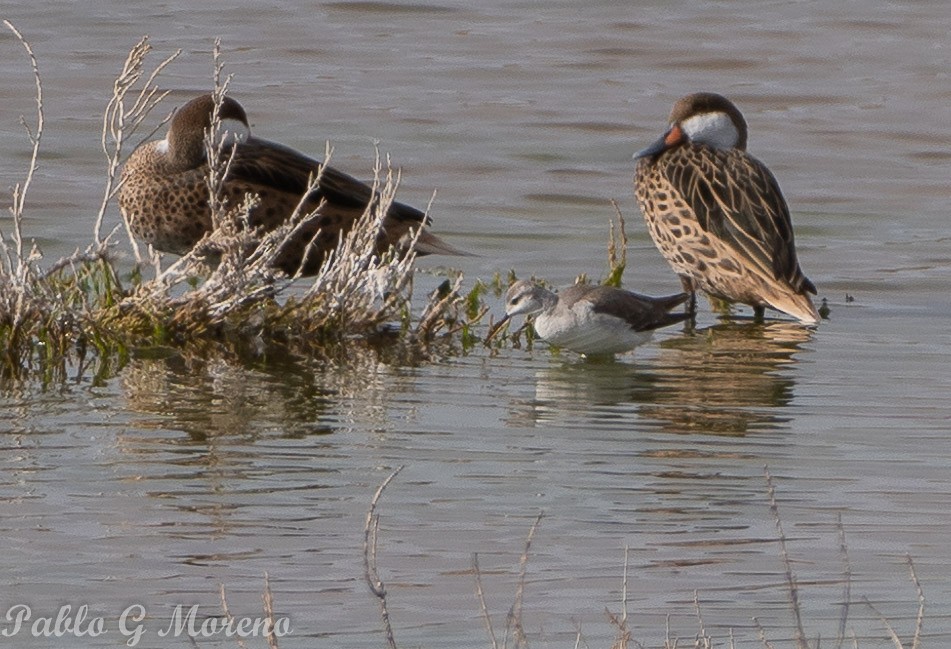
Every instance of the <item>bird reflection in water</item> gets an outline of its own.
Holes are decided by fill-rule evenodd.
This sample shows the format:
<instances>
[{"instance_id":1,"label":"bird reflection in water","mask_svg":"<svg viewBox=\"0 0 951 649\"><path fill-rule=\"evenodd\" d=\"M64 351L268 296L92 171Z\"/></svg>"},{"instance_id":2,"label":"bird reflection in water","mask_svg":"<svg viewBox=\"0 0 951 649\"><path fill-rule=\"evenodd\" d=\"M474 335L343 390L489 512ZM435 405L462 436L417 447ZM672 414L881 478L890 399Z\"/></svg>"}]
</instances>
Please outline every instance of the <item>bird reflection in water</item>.
<instances>
[{"instance_id":1,"label":"bird reflection in water","mask_svg":"<svg viewBox=\"0 0 951 649\"><path fill-rule=\"evenodd\" d=\"M656 356L623 361L592 363L583 361L546 368L537 374L536 399L527 409L524 404L514 408L509 424L526 425L570 419L576 423L578 415L593 426L622 426L635 430L648 427L674 433L696 433L726 435L742 435L780 425L787 420L781 409L793 400L794 376L782 368L795 362L795 354L812 336L812 330L791 322L752 323L735 321L716 325L662 341Z\"/></svg>"},{"instance_id":2,"label":"bird reflection in water","mask_svg":"<svg viewBox=\"0 0 951 649\"><path fill-rule=\"evenodd\" d=\"M792 372L782 372L783 367L795 362L794 354L813 336L813 331L796 323L773 322L768 324L742 323L721 324L697 332L694 336L672 339L665 344L653 368L658 387L652 403L645 402L639 411L640 416L658 422L667 432L740 435L775 426L788 420L781 410L793 399L795 383Z\"/></svg>"}]
</instances>

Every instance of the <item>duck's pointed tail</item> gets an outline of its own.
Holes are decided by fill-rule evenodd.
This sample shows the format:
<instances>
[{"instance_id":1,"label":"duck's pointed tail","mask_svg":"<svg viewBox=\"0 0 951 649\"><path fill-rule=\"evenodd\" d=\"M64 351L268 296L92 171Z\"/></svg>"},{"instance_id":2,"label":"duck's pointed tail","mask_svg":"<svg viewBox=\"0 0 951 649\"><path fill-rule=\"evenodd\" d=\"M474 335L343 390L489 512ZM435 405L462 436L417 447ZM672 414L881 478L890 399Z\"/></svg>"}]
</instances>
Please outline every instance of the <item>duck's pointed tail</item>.
<instances>
[{"instance_id":1,"label":"duck's pointed tail","mask_svg":"<svg viewBox=\"0 0 951 649\"><path fill-rule=\"evenodd\" d=\"M768 299L769 305L773 308L796 318L804 324L811 325L815 325L819 324L821 317L815 305L810 297L806 294L788 294L775 299Z\"/></svg>"},{"instance_id":2,"label":"duck's pointed tail","mask_svg":"<svg viewBox=\"0 0 951 649\"><path fill-rule=\"evenodd\" d=\"M415 248L417 255L424 255L435 254L459 256L477 256L472 253L460 249L446 242L439 237L424 229L417 239Z\"/></svg>"}]
</instances>

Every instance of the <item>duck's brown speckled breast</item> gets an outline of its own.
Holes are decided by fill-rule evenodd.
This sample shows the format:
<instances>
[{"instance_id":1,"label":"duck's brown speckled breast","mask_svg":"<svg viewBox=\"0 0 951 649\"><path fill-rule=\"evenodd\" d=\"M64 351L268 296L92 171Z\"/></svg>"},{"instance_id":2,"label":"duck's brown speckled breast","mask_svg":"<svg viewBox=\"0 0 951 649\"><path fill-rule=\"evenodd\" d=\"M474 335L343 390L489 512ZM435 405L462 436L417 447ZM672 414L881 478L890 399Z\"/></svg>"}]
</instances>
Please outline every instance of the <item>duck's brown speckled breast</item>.
<instances>
[{"instance_id":1,"label":"duck's brown speckled breast","mask_svg":"<svg viewBox=\"0 0 951 649\"><path fill-rule=\"evenodd\" d=\"M147 143L133 152L123 168L122 183L118 196L120 210L134 235L161 251L183 254L190 250L212 226L208 202L208 190L203 169L194 169L171 174L157 158L156 143Z\"/></svg>"}]
</instances>

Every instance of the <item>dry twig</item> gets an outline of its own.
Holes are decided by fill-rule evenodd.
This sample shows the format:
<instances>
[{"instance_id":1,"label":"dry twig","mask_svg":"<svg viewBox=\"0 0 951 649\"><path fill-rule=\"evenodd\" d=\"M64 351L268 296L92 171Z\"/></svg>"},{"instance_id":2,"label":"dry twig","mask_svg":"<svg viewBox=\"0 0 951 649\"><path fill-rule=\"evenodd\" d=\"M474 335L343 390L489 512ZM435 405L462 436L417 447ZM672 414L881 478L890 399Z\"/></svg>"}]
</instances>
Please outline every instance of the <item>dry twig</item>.
<instances>
[{"instance_id":1,"label":"dry twig","mask_svg":"<svg viewBox=\"0 0 951 649\"><path fill-rule=\"evenodd\" d=\"M764 467L764 472L767 485L767 493L779 540L782 560L784 565L784 575L789 592L791 609L794 617L796 629L796 645L798 649L810 649L807 641L802 622L797 582L792 567L782 523L779 513L773 482L768 467Z\"/></svg>"},{"instance_id":2,"label":"dry twig","mask_svg":"<svg viewBox=\"0 0 951 649\"><path fill-rule=\"evenodd\" d=\"M14 35L26 52L30 62L35 84L36 128L31 128L24 116L20 115L20 123L26 131L31 145L30 159L24 180L15 184L12 193L12 204L9 209L13 220L13 236L14 248L11 254L2 232L0 232L0 246L5 256L5 271L19 296L14 312L13 323L14 328L21 324L24 309L23 300L26 291L28 276L32 274L33 262L40 258L39 251L34 247L27 259L24 255L23 222L26 198L37 168L37 160L44 127L43 95L41 78L37 61L31 46L18 29L9 20L3 20L4 24Z\"/></svg>"},{"instance_id":3,"label":"dry twig","mask_svg":"<svg viewBox=\"0 0 951 649\"><path fill-rule=\"evenodd\" d=\"M478 562L478 554L474 553L472 559L472 566L476 584L476 593L479 603L481 612L491 643L493 649L500 649L496 638L491 619L485 600L481 577L481 573Z\"/></svg>"},{"instance_id":4,"label":"dry twig","mask_svg":"<svg viewBox=\"0 0 951 649\"><path fill-rule=\"evenodd\" d=\"M635 645L640 646L637 642L632 639L632 634L628 626L628 583L629 561L629 546L625 545L622 582L621 603L621 612L619 617L608 610L606 612L610 622L616 627L616 637L611 649L626 649L629 642L633 641Z\"/></svg>"},{"instance_id":5,"label":"dry twig","mask_svg":"<svg viewBox=\"0 0 951 649\"><path fill-rule=\"evenodd\" d=\"M227 599L224 584L219 584L219 597L224 615L232 627L235 623L235 619L230 610ZM240 649L247 649L245 644L240 636L236 636L236 641ZM190 636L192 634L186 634Z\"/></svg>"},{"instance_id":6,"label":"dry twig","mask_svg":"<svg viewBox=\"0 0 951 649\"><path fill-rule=\"evenodd\" d=\"M378 599L381 609L381 616L388 645L392 649L397 649L389 617L386 598L386 589L383 581L379 576L377 568L377 543L379 523L379 518L376 512L376 507L383 492L389 484L402 470L404 466L400 466L393 471L380 485L371 500L366 519L364 534L364 573L365 579L371 591Z\"/></svg>"},{"instance_id":7,"label":"dry twig","mask_svg":"<svg viewBox=\"0 0 951 649\"><path fill-rule=\"evenodd\" d=\"M924 616L925 604L925 599L923 590L915 568L914 563L910 555L907 558L911 578L915 586L918 603L918 610L916 615L915 630L911 649L919 649L920 645Z\"/></svg>"},{"instance_id":8,"label":"dry twig","mask_svg":"<svg viewBox=\"0 0 951 649\"><path fill-rule=\"evenodd\" d=\"M267 620L266 634L265 635L269 649L279 649L277 639L275 632L276 626L276 621L274 613L273 598L272 592L270 588L269 575L265 572L264 577L265 585L262 597L265 615Z\"/></svg>"},{"instance_id":9,"label":"dry twig","mask_svg":"<svg viewBox=\"0 0 951 649\"><path fill-rule=\"evenodd\" d=\"M851 577L852 575L845 535L841 514L837 516L837 526L839 542L839 550L843 565L843 573L844 581L841 611L837 633L836 644L836 649L841 649L845 640L847 623L851 601Z\"/></svg>"},{"instance_id":10,"label":"dry twig","mask_svg":"<svg viewBox=\"0 0 951 649\"><path fill-rule=\"evenodd\" d=\"M527 647L527 641L522 622L522 612L524 589L530 548L536 531L544 515L544 512L538 514L527 535L523 551L519 561L519 575L516 587L515 598L507 619L507 625L512 628L517 647Z\"/></svg>"},{"instance_id":11,"label":"dry twig","mask_svg":"<svg viewBox=\"0 0 951 649\"><path fill-rule=\"evenodd\" d=\"M151 49L146 35L131 50L114 84L113 93L104 111L101 135L101 146L107 161L106 185L94 227L94 243L99 245L110 238L102 236L102 227L108 205L120 189L119 171L125 144L139 129L152 110L167 96L168 91L160 92L155 82L157 77L182 51L178 50L163 60L150 72L138 93L133 89L145 74L144 63ZM126 222L127 234L137 261L141 263L142 257L138 246ZM149 138L171 118L170 114L150 133ZM126 103L133 93L131 106Z\"/></svg>"}]
</instances>

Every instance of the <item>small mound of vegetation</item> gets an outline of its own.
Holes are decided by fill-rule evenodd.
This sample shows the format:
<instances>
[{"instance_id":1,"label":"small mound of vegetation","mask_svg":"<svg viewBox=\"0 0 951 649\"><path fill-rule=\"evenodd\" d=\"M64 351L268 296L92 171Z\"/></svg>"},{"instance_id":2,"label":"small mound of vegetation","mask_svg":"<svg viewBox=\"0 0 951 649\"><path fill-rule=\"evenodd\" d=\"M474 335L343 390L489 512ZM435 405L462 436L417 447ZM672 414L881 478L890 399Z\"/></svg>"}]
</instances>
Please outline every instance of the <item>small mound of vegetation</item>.
<instances>
[{"instance_id":1,"label":"small mound of vegetation","mask_svg":"<svg viewBox=\"0 0 951 649\"><path fill-rule=\"evenodd\" d=\"M36 118L33 124L20 117L33 152L24 179L13 187L10 232L0 232L0 377L16 379L40 377L47 381L64 380L68 370L123 358L140 348L171 347L184 354L217 352L259 356L278 350L282 353L310 353L341 345L403 345L410 354L429 355L436 344L472 344L471 325L485 313L478 294L460 296L461 274L453 275L419 307L412 305L415 253L376 255L374 241L399 184L399 175L378 154L374 172L374 190L381 194L329 257L319 274L305 282L274 269L277 252L307 215L300 206L284 226L263 235L249 227L249 212L257 199L249 194L242 205L227 205L219 199L229 160L214 124L206 141L210 163L209 196L216 228L184 256L165 266L162 257L152 250L142 251L125 225L128 247L123 244L122 225L104 234L104 218L119 189L121 162L151 112L166 95L155 83L159 75L180 53L176 52L148 71L145 64L151 48L146 37L133 47L115 81L113 95L104 112L101 145L106 161L103 199L93 225L91 244L47 266L42 252L28 237L28 194L35 174L43 133L43 89L38 63L28 42L11 22L3 21L27 53L35 80ZM220 101L227 90L217 42L214 49L214 95Z\"/></svg>"}]
</instances>

